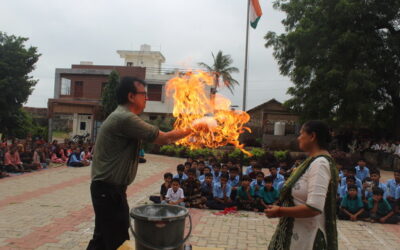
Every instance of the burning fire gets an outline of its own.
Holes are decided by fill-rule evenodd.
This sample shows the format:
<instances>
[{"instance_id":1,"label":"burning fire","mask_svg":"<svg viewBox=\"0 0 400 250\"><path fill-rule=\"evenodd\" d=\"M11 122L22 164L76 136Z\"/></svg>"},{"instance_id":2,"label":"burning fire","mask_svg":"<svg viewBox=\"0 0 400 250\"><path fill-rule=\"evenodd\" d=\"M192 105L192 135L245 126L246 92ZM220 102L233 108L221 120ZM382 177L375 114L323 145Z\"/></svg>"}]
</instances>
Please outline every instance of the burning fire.
<instances>
[{"instance_id":1,"label":"burning fire","mask_svg":"<svg viewBox=\"0 0 400 250\"><path fill-rule=\"evenodd\" d=\"M250 120L250 116L245 112L231 110L231 101L221 95L217 94L211 99L206 90L206 86L213 86L214 80L213 76L203 71L196 71L194 72L182 73L178 76L168 81L166 87L168 96L172 96L174 100L173 116L177 119L174 124L174 128L179 129L185 129L189 127L193 129L195 133L175 143L181 145L187 146L193 149L205 147L216 148L230 144L247 154L252 155L244 149L244 144L239 143L239 135L246 130L251 132L250 128L243 126ZM206 123L207 127L192 126L199 122Z\"/></svg>"}]
</instances>

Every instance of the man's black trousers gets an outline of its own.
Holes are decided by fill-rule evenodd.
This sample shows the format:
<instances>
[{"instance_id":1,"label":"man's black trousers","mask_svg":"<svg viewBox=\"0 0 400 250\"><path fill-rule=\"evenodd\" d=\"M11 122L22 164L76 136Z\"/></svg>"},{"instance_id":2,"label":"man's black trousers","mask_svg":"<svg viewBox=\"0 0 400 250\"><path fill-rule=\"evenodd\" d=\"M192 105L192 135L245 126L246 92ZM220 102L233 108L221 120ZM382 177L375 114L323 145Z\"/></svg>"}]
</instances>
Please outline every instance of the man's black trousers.
<instances>
[{"instance_id":1,"label":"man's black trousers","mask_svg":"<svg viewBox=\"0 0 400 250\"><path fill-rule=\"evenodd\" d=\"M93 181L90 188L91 192L91 196L95 214L95 227L93 237L87 248L89 250L114 250L124 243L125 240L129 240L129 232L128 232L130 223L129 212L129 208L126 196L126 186L120 186L111 184L101 181Z\"/></svg>"}]
</instances>

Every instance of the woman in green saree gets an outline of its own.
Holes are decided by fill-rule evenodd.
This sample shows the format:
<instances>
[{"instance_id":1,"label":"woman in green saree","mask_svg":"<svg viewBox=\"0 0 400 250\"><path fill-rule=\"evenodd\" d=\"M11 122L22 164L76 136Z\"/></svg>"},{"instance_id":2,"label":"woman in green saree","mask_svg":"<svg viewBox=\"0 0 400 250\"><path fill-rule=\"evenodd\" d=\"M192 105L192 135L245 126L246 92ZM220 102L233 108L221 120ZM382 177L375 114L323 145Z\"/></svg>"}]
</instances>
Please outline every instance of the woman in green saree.
<instances>
[{"instance_id":1,"label":"woman in green saree","mask_svg":"<svg viewBox=\"0 0 400 250\"><path fill-rule=\"evenodd\" d=\"M269 250L286 250L293 249L300 250L323 249L338 250L336 222L336 210L337 170L333 160L327 150L330 139L330 135L328 127L324 122L318 121L309 121L303 125L298 140L300 149L308 153L308 157L291 175L282 188L280 200L282 201L282 206L270 206L264 211L269 218L280 217L279 223L269 245Z\"/></svg>"}]
</instances>

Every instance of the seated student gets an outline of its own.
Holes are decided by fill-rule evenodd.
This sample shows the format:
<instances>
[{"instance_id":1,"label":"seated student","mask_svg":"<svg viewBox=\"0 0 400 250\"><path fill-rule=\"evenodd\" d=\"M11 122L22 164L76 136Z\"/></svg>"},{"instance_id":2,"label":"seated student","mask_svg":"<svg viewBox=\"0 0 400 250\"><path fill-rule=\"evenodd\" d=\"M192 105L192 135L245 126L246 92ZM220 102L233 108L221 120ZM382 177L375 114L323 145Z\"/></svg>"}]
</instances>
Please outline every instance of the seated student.
<instances>
[{"instance_id":1,"label":"seated student","mask_svg":"<svg viewBox=\"0 0 400 250\"><path fill-rule=\"evenodd\" d=\"M286 172L290 172L291 168L287 162L288 161L282 160L279 161L279 166L277 167L277 171L279 174L283 176Z\"/></svg>"},{"instance_id":2,"label":"seated student","mask_svg":"<svg viewBox=\"0 0 400 250\"><path fill-rule=\"evenodd\" d=\"M160 203L164 204L177 205L181 206L185 206L184 199L185 198L183 189L181 188L180 187L180 179L176 178L174 178L171 183L171 186L168 190L164 200Z\"/></svg>"},{"instance_id":3,"label":"seated student","mask_svg":"<svg viewBox=\"0 0 400 250\"><path fill-rule=\"evenodd\" d=\"M348 184L347 187L347 191L340 203L340 210L338 216L339 219L346 220L357 221L355 220L366 218L368 217L368 213L364 210L364 205L361 198L358 194L358 187L354 184ZM349 183L350 178L347 179L348 183Z\"/></svg>"},{"instance_id":4,"label":"seated student","mask_svg":"<svg viewBox=\"0 0 400 250\"><path fill-rule=\"evenodd\" d=\"M202 184L205 180L205 178L208 173L212 174L211 173L211 169L208 167L204 167L203 172L203 174L198 177L199 180Z\"/></svg>"},{"instance_id":5,"label":"seated student","mask_svg":"<svg viewBox=\"0 0 400 250\"><path fill-rule=\"evenodd\" d=\"M186 162L191 164L193 162L193 158L189 156L189 158L188 156Z\"/></svg>"},{"instance_id":6,"label":"seated student","mask_svg":"<svg viewBox=\"0 0 400 250\"><path fill-rule=\"evenodd\" d=\"M167 173L164 174L164 183L161 185L160 190L160 202L164 201L166 199L166 195L168 191L169 188L171 188L171 184L173 177L172 173L167 172Z\"/></svg>"},{"instance_id":7,"label":"seated student","mask_svg":"<svg viewBox=\"0 0 400 250\"><path fill-rule=\"evenodd\" d=\"M370 177L373 183L373 187L378 187L380 188L384 191L383 198L387 199L386 198L388 194L387 190L387 186L383 183L380 182L380 171L377 169L371 169L370 172Z\"/></svg>"},{"instance_id":8,"label":"seated student","mask_svg":"<svg viewBox=\"0 0 400 250\"><path fill-rule=\"evenodd\" d=\"M90 151L89 151L88 147L85 147L83 151L82 150L80 157L81 155L81 159L89 162L92 160L92 156Z\"/></svg>"},{"instance_id":9,"label":"seated student","mask_svg":"<svg viewBox=\"0 0 400 250\"><path fill-rule=\"evenodd\" d=\"M219 183L220 181L221 174L220 169L221 171L221 165L219 163L215 163L213 166L212 172L213 176L214 183Z\"/></svg>"},{"instance_id":10,"label":"seated student","mask_svg":"<svg viewBox=\"0 0 400 250\"><path fill-rule=\"evenodd\" d=\"M201 174L200 169L199 171L198 161L194 160L193 161L191 165L191 169L195 169L196 171L196 178L198 178Z\"/></svg>"},{"instance_id":11,"label":"seated student","mask_svg":"<svg viewBox=\"0 0 400 250\"><path fill-rule=\"evenodd\" d=\"M229 176L229 168L227 164L222 164L220 172L221 172L221 176L223 174L228 174Z\"/></svg>"},{"instance_id":12,"label":"seated student","mask_svg":"<svg viewBox=\"0 0 400 250\"><path fill-rule=\"evenodd\" d=\"M200 176L204 174L204 171L203 173L205 166L206 168L205 162L203 161L199 161L198 165L198 169L200 173Z\"/></svg>"},{"instance_id":13,"label":"seated student","mask_svg":"<svg viewBox=\"0 0 400 250\"><path fill-rule=\"evenodd\" d=\"M232 190L231 193L231 199L234 200L235 200L237 193L237 187L238 189L240 179L239 174L239 169L236 167L232 166L229 171L229 176L228 183L230 186Z\"/></svg>"},{"instance_id":14,"label":"seated student","mask_svg":"<svg viewBox=\"0 0 400 250\"><path fill-rule=\"evenodd\" d=\"M372 193L373 193L373 197L369 198L368 202L368 206L370 215L371 222L378 222L383 223L394 224L398 223L399 219L394 213L391 206L385 198L383 198L384 190L378 187L374 187Z\"/></svg>"},{"instance_id":15,"label":"seated student","mask_svg":"<svg viewBox=\"0 0 400 250\"><path fill-rule=\"evenodd\" d=\"M67 166L74 167L82 167L86 165L81 161L80 156L80 152L79 148L76 148L73 152L69 157L67 162Z\"/></svg>"},{"instance_id":16,"label":"seated student","mask_svg":"<svg viewBox=\"0 0 400 250\"><path fill-rule=\"evenodd\" d=\"M220 182L216 182L214 185L213 190L213 194L214 200L210 201L207 201L206 206L211 209L222 210L226 208L234 206L236 204L230 199L231 189L231 188L227 182L228 182L229 176L225 174L226 175L221 175L220 180Z\"/></svg>"},{"instance_id":17,"label":"seated student","mask_svg":"<svg viewBox=\"0 0 400 250\"><path fill-rule=\"evenodd\" d=\"M213 186L214 188L213 180L213 176L211 173L207 173L206 172L204 181L201 185L201 196L204 197L207 201L211 201L214 199L213 194Z\"/></svg>"},{"instance_id":18,"label":"seated student","mask_svg":"<svg viewBox=\"0 0 400 250\"><path fill-rule=\"evenodd\" d=\"M357 178L362 181L363 180L368 177L370 177L370 172L368 167L366 167L366 161L364 159L360 159L357 164L359 164L355 167L356 171L356 178Z\"/></svg>"},{"instance_id":19,"label":"seated student","mask_svg":"<svg viewBox=\"0 0 400 250\"><path fill-rule=\"evenodd\" d=\"M250 165L246 167L245 175L246 173L246 175L250 175L250 172L251 174L254 170L253 168L257 163L256 159L252 158L250 161Z\"/></svg>"},{"instance_id":20,"label":"seated student","mask_svg":"<svg viewBox=\"0 0 400 250\"><path fill-rule=\"evenodd\" d=\"M286 172L283 176L284 177L284 181L282 181L277 185L277 189L279 193L280 192L284 185L284 184L290 176L291 173L290 172Z\"/></svg>"},{"instance_id":21,"label":"seated student","mask_svg":"<svg viewBox=\"0 0 400 250\"><path fill-rule=\"evenodd\" d=\"M284 177L280 174L279 175L278 170L276 166L275 165L271 165L269 168L270 174L269 176L271 176L273 181L273 185L276 190L278 188L278 184L283 181L284 181Z\"/></svg>"},{"instance_id":22,"label":"seated student","mask_svg":"<svg viewBox=\"0 0 400 250\"><path fill-rule=\"evenodd\" d=\"M182 187L185 197L185 203L186 207L203 208L203 205L206 201L206 199L202 198L201 193L201 185L200 181L196 179L196 169L192 168L188 170L188 179L183 182Z\"/></svg>"},{"instance_id":23,"label":"seated student","mask_svg":"<svg viewBox=\"0 0 400 250\"><path fill-rule=\"evenodd\" d=\"M256 201L254 187L253 189L250 185L251 179L248 175L244 175L242 178L241 183L237 191L236 201L238 208L239 209L243 210L252 211L256 208Z\"/></svg>"},{"instance_id":24,"label":"seated student","mask_svg":"<svg viewBox=\"0 0 400 250\"><path fill-rule=\"evenodd\" d=\"M25 172L23 165L20 159L18 151L16 147L13 147L5 153L4 162L5 167L8 172L13 172L20 173Z\"/></svg>"},{"instance_id":25,"label":"seated student","mask_svg":"<svg viewBox=\"0 0 400 250\"><path fill-rule=\"evenodd\" d=\"M264 179L264 187L261 188L258 194L259 202L258 209L255 209L255 211L263 211L270 205L276 205L278 202L279 198L279 194L278 190L273 187L273 177L271 176L266 176Z\"/></svg>"},{"instance_id":26,"label":"seated student","mask_svg":"<svg viewBox=\"0 0 400 250\"><path fill-rule=\"evenodd\" d=\"M179 164L178 166L177 164L177 173L174 177L173 175L173 179L179 179L179 180L181 184L184 180L188 179L188 176L184 173L185 167L183 164Z\"/></svg>"},{"instance_id":27,"label":"seated student","mask_svg":"<svg viewBox=\"0 0 400 250\"><path fill-rule=\"evenodd\" d=\"M64 161L61 157L58 152L59 152L57 148L55 148L53 152L51 154L51 158L50 158L52 163L62 164L65 163Z\"/></svg>"},{"instance_id":28,"label":"seated student","mask_svg":"<svg viewBox=\"0 0 400 250\"><path fill-rule=\"evenodd\" d=\"M249 174L249 177L253 180L255 180L257 176L258 173L261 172L262 172L262 166L260 164L256 164L252 167L253 171Z\"/></svg>"},{"instance_id":29,"label":"seated student","mask_svg":"<svg viewBox=\"0 0 400 250\"><path fill-rule=\"evenodd\" d=\"M354 176L355 178L356 172L355 167L354 167L351 166L346 168L345 176L341 179L340 185L344 185L346 184L346 180L347 176ZM356 177L356 185L360 188L362 188L362 181Z\"/></svg>"},{"instance_id":30,"label":"seated student","mask_svg":"<svg viewBox=\"0 0 400 250\"><path fill-rule=\"evenodd\" d=\"M198 162L200 163L201 162L205 163L206 160L204 155L203 154L199 154L197 158Z\"/></svg>"},{"instance_id":31,"label":"seated student","mask_svg":"<svg viewBox=\"0 0 400 250\"><path fill-rule=\"evenodd\" d=\"M387 189L387 199L391 206L394 207L396 206L396 191L399 187L400 189L400 169L396 169L395 171L394 169L394 177L393 179L389 179L386 183Z\"/></svg>"},{"instance_id":32,"label":"seated student","mask_svg":"<svg viewBox=\"0 0 400 250\"><path fill-rule=\"evenodd\" d=\"M394 210L395 213L400 216L400 186L398 187L397 188L395 194L395 201L396 199Z\"/></svg>"},{"instance_id":33,"label":"seated student","mask_svg":"<svg viewBox=\"0 0 400 250\"><path fill-rule=\"evenodd\" d=\"M256 179L252 181L250 185L252 185L250 186L254 189L255 193L255 197L256 195L258 198L259 191L264 185L265 184L264 180L264 176L265 177L263 172L258 172L257 175Z\"/></svg>"},{"instance_id":34,"label":"seated student","mask_svg":"<svg viewBox=\"0 0 400 250\"><path fill-rule=\"evenodd\" d=\"M348 192L348 187L351 185L355 185L356 178L353 176L348 176L346 179L346 184L344 185L338 186L338 194L340 198L340 200L344 198L344 196L346 196ZM357 197L358 195L361 199L362 197L361 189L357 187Z\"/></svg>"},{"instance_id":35,"label":"seated student","mask_svg":"<svg viewBox=\"0 0 400 250\"><path fill-rule=\"evenodd\" d=\"M189 170L191 167L192 163L187 161L187 162L184 163L184 172L187 176ZM187 158L190 159L192 158Z\"/></svg>"},{"instance_id":36,"label":"seated student","mask_svg":"<svg viewBox=\"0 0 400 250\"><path fill-rule=\"evenodd\" d=\"M26 147L24 151L21 153L20 157L23 164L24 169L37 170L40 166L40 165L33 163L33 156L32 151L30 147Z\"/></svg>"}]
</instances>

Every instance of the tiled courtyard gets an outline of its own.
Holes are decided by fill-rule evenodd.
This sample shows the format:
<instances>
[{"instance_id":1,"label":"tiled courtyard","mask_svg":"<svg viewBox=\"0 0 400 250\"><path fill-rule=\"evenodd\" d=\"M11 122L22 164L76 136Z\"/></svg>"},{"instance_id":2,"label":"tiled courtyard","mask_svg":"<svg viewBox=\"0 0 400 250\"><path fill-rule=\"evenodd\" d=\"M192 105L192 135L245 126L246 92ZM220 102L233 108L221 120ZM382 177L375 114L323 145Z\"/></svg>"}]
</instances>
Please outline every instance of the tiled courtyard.
<instances>
[{"instance_id":1,"label":"tiled courtyard","mask_svg":"<svg viewBox=\"0 0 400 250\"><path fill-rule=\"evenodd\" d=\"M85 249L92 235L94 224L94 216L89 193L90 175L90 167L82 168L68 168L63 166L26 174L0 179L0 249ZM265 249L274 231L277 220L267 218L263 215L250 212L241 212L230 215L214 215L215 211L192 209L190 212L193 218L194 228L190 241L193 246L229 249ZM384 250L400 249L400 225L385 225L362 222L347 222L339 221L339 249L365 249L372 250L377 249ZM140 165L136 180L128 189L128 198L130 207L146 203L150 194L157 193L162 180L163 173L167 171L174 171L177 163L181 163L182 159L172 158L153 155L146 155L148 162ZM390 173L383 173L384 179L390 177Z\"/></svg>"}]
</instances>

